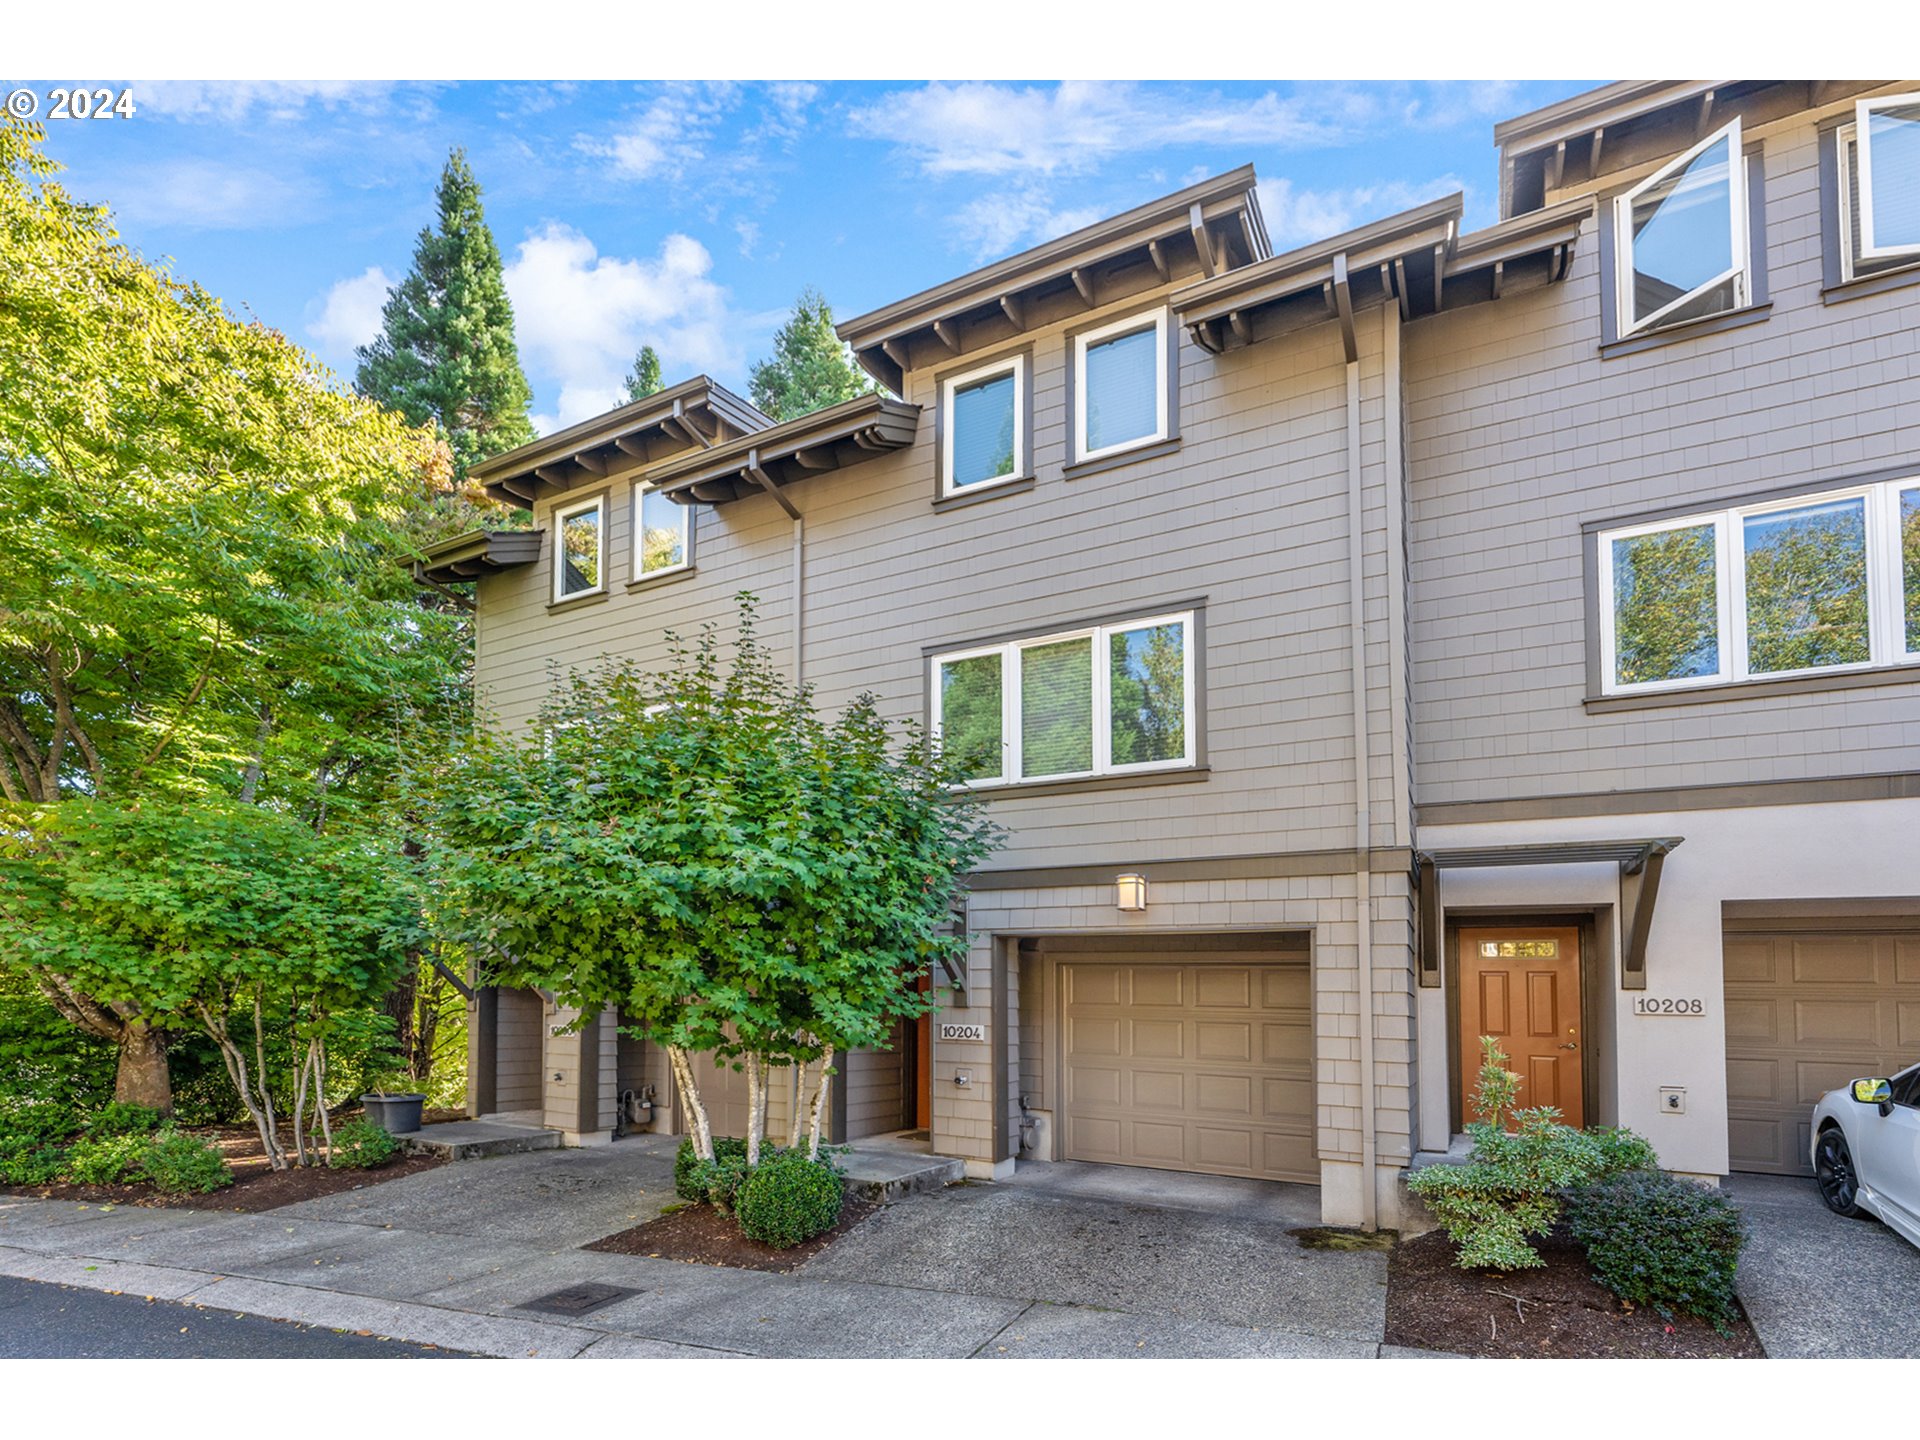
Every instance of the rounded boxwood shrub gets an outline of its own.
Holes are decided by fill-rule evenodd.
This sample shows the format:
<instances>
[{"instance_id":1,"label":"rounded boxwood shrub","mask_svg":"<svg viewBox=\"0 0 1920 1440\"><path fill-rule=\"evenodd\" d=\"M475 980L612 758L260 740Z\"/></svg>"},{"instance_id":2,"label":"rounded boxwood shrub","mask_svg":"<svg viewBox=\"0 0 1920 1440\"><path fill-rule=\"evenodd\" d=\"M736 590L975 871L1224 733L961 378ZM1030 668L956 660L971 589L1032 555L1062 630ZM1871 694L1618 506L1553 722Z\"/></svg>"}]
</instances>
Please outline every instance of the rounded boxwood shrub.
<instances>
[{"instance_id":1,"label":"rounded boxwood shrub","mask_svg":"<svg viewBox=\"0 0 1920 1440\"><path fill-rule=\"evenodd\" d=\"M831 1229L839 1218L843 1199L842 1179L829 1163L809 1158L801 1149L775 1152L749 1173L737 1196L736 1212L741 1232L749 1238L779 1248L791 1248Z\"/></svg>"},{"instance_id":2,"label":"rounded boxwood shrub","mask_svg":"<svg viewBox=\"0 0 1920 1440\"><path fill-rule=\"evenodd\" d=\"M682 1199L697 1202L709 1200L711 1190L717 1187L724 1189L724 1180L734 1167L727 1165L729 1161L737 1162L739 1174L744 1176L747 1147L745 1140L727 1137L713 1137L715 1160L711 1165L698 1158L691 1137L683 1140L676 1154L674 1176L676 1194ZM737 1178L732 1186L737 1190Z\"/></svg>"},{"instance_id":3,"label":"rounded boxwood shrub","mask_svg":"<svg viewBox=\"0 0 1920 1440\"><path fill-rule=\"evenodd\" d=\"M233 1177L218 1147L192 1136L175 1132L163 1134L153 1143L142 1162L142 1168L148 1179L161 1191L177 1194L206 1193L234 1182Z\"/></svg>"},{"instance_id":4,"label":"rounded boxwood shrub","mask_svg":"<svg viewBox=\"0 0 1920 1440\"><path fill-rule=\"evenodd\" d=\"M337 1168L376 1168L389 1162L401 1152L402 1142L383 1128L368 1120L362 1119L345 1123L333 1131L329 1160L330 1165Z\"/></svg>"},{"instance_id":5,"label":"rounded boxwood shrub","mask_svg":"<svg viewBox=\"0 0 1920 1440\"><path fill-rule=\"evenodd\" d=\"M1698 1316L1726 1335L1737 1316L1734 1285L1738 1257L1747 1237L1744 1220L1733 1204L1717 1191L1654 1169L1610 1176L1573 1190L1566 1199L1565 1214L1570 1233L1586 1250L1598 1282L1621 1299L1652 1308L1669 1321L1676 1312Z\"/></svg>"},{"instance_id":6,"label":"rounded boxwood shrub","mask_svg":"<svg viewBox=\"0 0 1920 1440\"><path fill-rule=\"evenodd\" d=\"M165 1118L159 1110L135 1104L112 1102L103 1107L86 1123L86 1133L95 1139L127 1135L151 1135L162 1127Z\"/></svg>"},{"instance_id":7,"label":"rounded boxwood shrub","mask_svg":"<svg viewBox=\"0 0 1920 1440\"><path fill-rule=\"evenodd\" d=\"M121 1183L132 1178L137 1178L152 1143L150 1136L142 1133L89 1136L75 1141L66 1152L65 1174L76 1184L101 1185Z\"/></svg>"}]
</instances>

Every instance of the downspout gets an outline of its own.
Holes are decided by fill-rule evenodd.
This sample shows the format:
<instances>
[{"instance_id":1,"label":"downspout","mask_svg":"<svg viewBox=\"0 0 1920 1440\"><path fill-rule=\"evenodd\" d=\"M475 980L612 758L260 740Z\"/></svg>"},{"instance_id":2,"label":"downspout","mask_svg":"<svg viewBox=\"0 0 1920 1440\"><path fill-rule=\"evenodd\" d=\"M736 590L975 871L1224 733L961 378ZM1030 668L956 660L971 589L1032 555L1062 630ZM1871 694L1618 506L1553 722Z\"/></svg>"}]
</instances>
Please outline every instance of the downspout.
<instances>
[{"instance_id":1,"label":"downspout","mask_svg":"<svg viewBox=\"0 0 1920 1440\"><path fill-rule=\"evenodd\" d=\"M760 466L758 450L750 451L745 473L778 503L792 521L792 569L794 678L796 687L805 685L804 652L804 547L805 537L803 517L783 491Z\"/></svg>"},{"instance_id":2,"label":"downspout","mask_svg":"<svg viewBox=\"0 0 1920 1440\"><path fill-rule=\"evenodd\" d=\"M1370 885L1370 756L1367 711L1361 410L1359 365L1349 302L1340 306L1349 357L1345 365L1350 658L1354 765L1356 922L1358 974L1358 1059L1360 1072L1362 1229L1369 1233L1378 1229L1376 1106L1374 1059L1372 912ZM1336 286L1345 291L1345 256L1336 259Z\"/></svg>"}]
</instances>

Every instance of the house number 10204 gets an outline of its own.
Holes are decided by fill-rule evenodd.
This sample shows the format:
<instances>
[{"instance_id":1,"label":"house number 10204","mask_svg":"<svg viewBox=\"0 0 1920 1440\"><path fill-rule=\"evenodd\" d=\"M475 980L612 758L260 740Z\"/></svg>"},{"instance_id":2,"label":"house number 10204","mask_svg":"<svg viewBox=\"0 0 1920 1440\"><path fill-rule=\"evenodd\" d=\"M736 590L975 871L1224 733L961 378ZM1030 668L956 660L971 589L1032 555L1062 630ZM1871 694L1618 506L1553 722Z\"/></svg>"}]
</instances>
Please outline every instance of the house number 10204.
<instances>
[{"instance_id":1,"label":"house number 10204","mask_svg":"<svg viewBox=\"0 0 1920 1440\"><path fill-rule=\"evenodd\" d=\"M1635 996L1634 1001L1634 1013L1638 1015L1659 1016L1695 1017L1705 1015L1704 1002L1698 998L1680 998Z\"/></svg>"}]
</instances>

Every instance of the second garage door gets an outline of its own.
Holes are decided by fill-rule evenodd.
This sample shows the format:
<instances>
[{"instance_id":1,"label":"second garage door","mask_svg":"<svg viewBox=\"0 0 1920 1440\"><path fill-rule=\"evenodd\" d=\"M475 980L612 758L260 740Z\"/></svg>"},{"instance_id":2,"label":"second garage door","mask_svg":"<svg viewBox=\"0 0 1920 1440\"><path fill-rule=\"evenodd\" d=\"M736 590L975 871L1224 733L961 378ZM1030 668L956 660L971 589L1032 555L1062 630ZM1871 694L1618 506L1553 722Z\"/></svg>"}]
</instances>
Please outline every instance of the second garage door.
<instances>
[{"instance_id":1,"label":"second garage door","mask_svg":"<svg viewBox=\"0 0 1920 1440\"><path fill-rule=\"evenodd\" d=\"M1843 919L1809 928L1729 931L1724 940L1730 1163L1732 1170L1808 1175L1810 1111L1820 1095L1857 1077L1886 1074L1920 1060L1920 931L1849 931Z\"/></svg>"},{"instance_id":2,"label":"second garage door","mask_svg":"<svg viewBox=\"0 0 1920 1440\"><path fill-rule=\"evenodd\" d=\"M1068 1159L1281 1180L1318 1182L1314 1151L1310 971L1305 963L1269 964L1076 961L1061 968L1063 1154Z\"/></svg>"}]
</instances>

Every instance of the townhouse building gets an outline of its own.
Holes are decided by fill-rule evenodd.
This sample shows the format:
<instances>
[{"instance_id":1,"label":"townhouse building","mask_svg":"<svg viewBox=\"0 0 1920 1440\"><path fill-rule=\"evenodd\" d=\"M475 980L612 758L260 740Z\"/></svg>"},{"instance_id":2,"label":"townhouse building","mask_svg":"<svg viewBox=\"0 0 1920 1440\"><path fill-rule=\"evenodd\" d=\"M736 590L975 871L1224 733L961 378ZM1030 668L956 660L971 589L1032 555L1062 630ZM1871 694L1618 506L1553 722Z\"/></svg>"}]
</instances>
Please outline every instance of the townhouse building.
<instances>
[{"instance_id":1,"label":"townhouse building","mask_svg":"<svg viewBox=\"0 0 1920 1440\"><path fill-rule=\"evenodd\" d=\"M418 566L423 580L476 582L478 687L495 724L527 725L556 670L613 655L661 662L667 632L730 624L738 591L759 597L763 636L830 710L863 691L985 757L968 784L1009 835L967 891L968 965L935 977L942 1008L887 1049L848 1056L832 1098L835 1139L913 1131L984 1179L1061 1158L1316 1183L1329 1223L1396 1224L1407 1166L1458 1147L1483 1034L1500 1038L1531 1102L1646 1133L1671 1169L1805 1171L1810 1103L1829 1085L1920 1058L1920 92L1920 81L1618 83L1499 125L1500 220L1466 233L1458 194L1282 254L1269 244L1250 167L1215 178L844 323L840 334L886 391L778 425L712 381L697 378L487 461L474 474L534 528L462 537ZM582 1025L536 992L480 989L470 1015L471 1109L603 1140L627 1091L652 1087L655 1130L680 1124L663 1056L609 1013ZM724 1132L745 1104L725 1071L702 1081Z\"/></svg>"}]
</instances>

